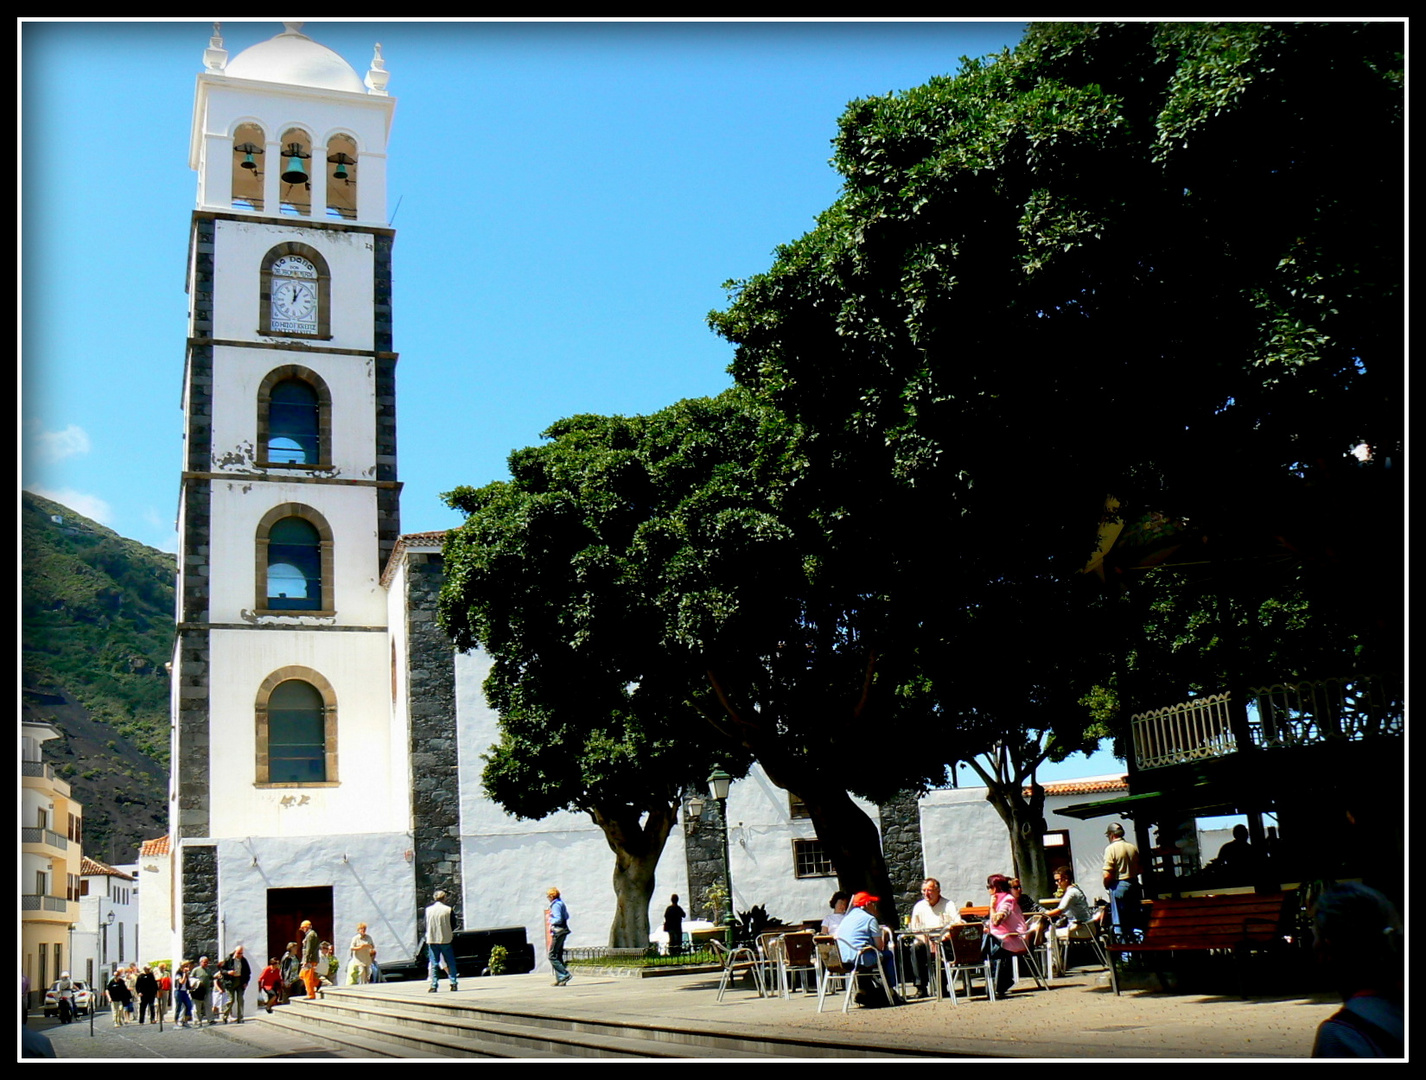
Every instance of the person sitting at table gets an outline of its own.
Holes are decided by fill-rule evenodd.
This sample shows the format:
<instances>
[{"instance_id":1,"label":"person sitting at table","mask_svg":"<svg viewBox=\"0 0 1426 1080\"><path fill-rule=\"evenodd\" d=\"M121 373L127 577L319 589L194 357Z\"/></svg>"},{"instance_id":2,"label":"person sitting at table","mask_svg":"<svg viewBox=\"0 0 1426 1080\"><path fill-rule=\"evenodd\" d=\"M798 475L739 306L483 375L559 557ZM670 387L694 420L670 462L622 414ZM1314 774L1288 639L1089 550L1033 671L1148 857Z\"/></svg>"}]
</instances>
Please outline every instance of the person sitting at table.
<instances>
[{"instance_id":1,"label":"person sitting at table","mask_svg":"<svg viewBox=\"0 0 1426 1080\"><path fill-rule=\"evenodd\" d=\"M1089 934L1089 924L1093 918L1088 899L1080 887L1074 882L1072 868L1063 865L1054 871L1058 900L1054 908L1042 912L1031 928L1029 939L1032 948L1038 949L1042 945L1050 930L1056 927L1059 938L1084 937Z\"/></svg>"},{"instance_id":2,"label":"person sitting at table","mask_svg":"<svg viewBox=\"0 0 1426 1080\"><path fill-rule=\"evenodd\" d=\"M941 894L939 882L936 878L928 878L922 883L922 898L913 906L908 929L912 931L927 931L943 929L963 922L956 908ZM930 954L925 938L914 935L905 936L903 941L911 970L912 980L919 996L926 997L929 978Z\"/></svg>"},{"instance_id":3,"label":"person sitting at table","mask_svg":"<svg viewBox=\"0 0 1426 1080\"><path fill-rule=\"evenodd\" d=\"M832 896L830 900L831 913L825 917L821 925L821 933L829 935L836 935L838 928L846 913L850 897L848 893L841 891L836 891Z\"/></svg>"},{"instance_id":4,"label":"person sitting at table","mask_svg":"<svg viewBox=\"0 0 1426 1080\"><path fill-rule=\"evenodd\" d=\"M903 1003L895 990L897 983L894 957L888 946L889 934L879 923L876 908L879 898L862 891L851 896L850 905L836 932L839 951L844 963L855 966L859 971L870 972L875 969L878 956L891 988L891 1004L896 1005ZM861 951L868 946L876 950L875 955Z\"/></svg>"},{"instance_id":5,"label":"person sitting at table","mask_svg":"<svg viewBox=\"0 0 1426 1080\"><path fill-rule=\"evenodd\" d=\"M1015 955L1026 952L1028 947L1025 938L1027 930L1025 921L1010 889L1010 880L1005 875L997 873L988 876L987 889L991 894L990 913L986 921L987 932L982 940L990 960L996 997L1002 997L1008 994L1015 981L1013 960Z\"/></svg>"}]
</instances>

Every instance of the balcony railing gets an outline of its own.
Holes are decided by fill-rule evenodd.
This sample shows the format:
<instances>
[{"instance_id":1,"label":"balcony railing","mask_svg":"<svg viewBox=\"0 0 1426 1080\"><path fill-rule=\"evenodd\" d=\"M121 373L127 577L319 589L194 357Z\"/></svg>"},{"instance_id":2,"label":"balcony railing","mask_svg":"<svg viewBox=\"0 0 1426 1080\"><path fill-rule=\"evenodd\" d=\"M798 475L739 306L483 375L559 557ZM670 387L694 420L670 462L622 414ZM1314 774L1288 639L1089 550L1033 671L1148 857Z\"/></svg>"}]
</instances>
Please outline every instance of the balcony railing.
<instances>
[{"instance_id":1,"label":"balcony railing","mask_svg":"<svg viewBox=\"0 0 1426 1080\"><path fill-rule=\"evenodd\" d=\"M1249 725L1254 743L1264 746L1295 746L1334 740L1356 741L1381 735L1401 735L1404 731L1404 709L1400 687L1394 693L1381 678L1337 678L1290 684L1278 684L1253 690L1249 708Z\"/></svg>"},{"instance_id":2,"label":"balcony railing","mask_svg":"<svg viewBox=\"0 0 1426 1080\"><path fill-rule=\"evenodd\" d=\"M1251 688L1246 695L1244 726L1236 729L1231 720L1234 703L1226 692L1135 715L1130 718L1135 769L1146 770L1225 756L1241 750L1240 739L1257 748L1300 746L1336 741L1356 741L1381 736L1400 736L1404 731L1404 707L1401 687L1376 676L1354 676Z\"/></svg>"},{"instance_id":3,"label":"balcony railing","mask_svg":"<svg viewBox=\"0 0 1426 1080\"><path fill-rule=\"evenodd\" d=\"M61 850L67 850L69 840L65 835L46 828L32 827L22 827L21 843L45 844Z\"/></svg>"},{"instance_id":4,"label":"balcony railing","mask_svg":"<svg viewBox=\"0 0 1426 1080\"><path fill-rule=\"evenodd\" d=\"M55 775L53 767L46 763L40 761L22 760L22 776L43 777L49 779L53 779Z\"/></svg>"},{"instance_id":5,"label":"balcony railing","mask_svg":"<svg viewBox=\"0 0 1426 1080\"><path fill-rule=\"evenodd\" d=\"M51 896L46 894L21 894L21 911L50 911L64 913L68 911L69 901L62 897Z\"/></svg>"},{"instance_id":6,"label":"balcony railing","mask_svg":"<svg viewBox=\"0 0 1426 1080\"><path fill-rule=\"evenodd\" d=\"M1224 756L1237 750L1236 740L1231 730L1228 693L1223 693L1192 700L1131 717L1131 729L1136 768L1141 770Z\"/></svg>"}]
</instances>

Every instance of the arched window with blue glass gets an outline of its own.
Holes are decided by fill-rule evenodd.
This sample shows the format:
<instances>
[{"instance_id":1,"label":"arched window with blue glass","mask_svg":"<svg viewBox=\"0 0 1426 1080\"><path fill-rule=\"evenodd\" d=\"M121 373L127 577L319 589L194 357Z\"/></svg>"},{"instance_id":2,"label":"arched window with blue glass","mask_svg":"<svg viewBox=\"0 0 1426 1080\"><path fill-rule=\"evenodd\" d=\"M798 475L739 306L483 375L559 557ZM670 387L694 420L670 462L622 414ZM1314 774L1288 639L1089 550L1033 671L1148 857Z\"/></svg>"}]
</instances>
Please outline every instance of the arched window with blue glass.
<instances>
[{"instance_id":1,"label":"arched window with blue glass","mask_svg":"<svg viewBox=\"0 0 1426 1080\"><path fill-rule=\"evenodd\" d=\"M330 440L332 403L327 384L315 371L300 365L285 365L270 371L259 387L257 397L258 465L265 467L330 467L333 458Z\"/></svg>"},{"instance_id":2,"label":"arched window with blue glass","mask_svg":"<svg viewBox=\"0 0 1426 1080\"><path fill-rule=\"evenodd\" d=\"M276 783L320 782L326 780L325 759L325 728L323 700L319 692L309 682L293 679L280 684L273 690L268 703L268 740L269 782Z\"/></svg>"},{"instance_id":3,"label":"arched window with blue glass","mask_svg":"<svg viewBox=\"0 0 1426 1080\"><path fill-rule=\"evenodd\" d=\"M269 512L260 525L257 538L258 609L272 613L298 613L333 614L331 582L332 543L330 530L321 515L311 508L297 504L285 504Z\"/></svg>"},{"instance_id":4,"label":"arched window with blue glass","mask_svg":"<svg viewBox=\"0 0 1426 1080\"><path fill-rule=\"evenodd\" d=\"M278 669L268 676L259 687L255 703L256 782L260 785L296 786L333 785L337 782L337 702L332 686L318 671L294 665Z\"/></svg>"}]
</instances>

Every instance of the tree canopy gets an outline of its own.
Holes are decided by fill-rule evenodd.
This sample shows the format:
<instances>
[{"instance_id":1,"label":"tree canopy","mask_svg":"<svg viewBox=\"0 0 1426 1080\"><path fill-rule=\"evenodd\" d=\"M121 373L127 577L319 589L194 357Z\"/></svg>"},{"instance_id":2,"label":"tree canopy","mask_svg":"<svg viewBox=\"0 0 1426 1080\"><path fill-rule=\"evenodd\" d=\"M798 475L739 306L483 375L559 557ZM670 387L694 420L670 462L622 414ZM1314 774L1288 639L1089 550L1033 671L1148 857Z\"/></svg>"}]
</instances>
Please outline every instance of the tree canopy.
<instances>
[{"instance_id":1,"label":"tree canopy","mask_svg":"<svg viewBox=\"0 0 1426 1080\"><path fill-rule=\"evenodd\" d=\"M1017 50L900 94L854 102L841 120L834 163L845 179L842 195L807 236L780 248L770 270L730 286L732 305L709 320L737 348L733 369L739 382L767 396L807 429L814 478L846 502L847 482L861 476L917 489L924 514L960 555L973 552L995 528L994 566L1058 557L1072 568L1086 559L1086 527L1110 492L1130 511L1165 509L1226 533L1273 514L1283 518L1319 463L1334 465L1362 441L1399 458L1402 439L1402 28L1396 24L1034 24Z\"/></svg>"},{"instance_id":2,"label":"tree canopy","mask_svg":"<svg viewBox=\"0 0 1426 1080\"><path fill-rule=\"evenodd\" d=\"M1400 24L1083 24L1034 24L1018 49L903 93L852 102L841 121L833 162L845 179L842 195L805 237L779 248L768 271L730 285L730 307L710 315L711 326L735 345L735 378L785 411L805 432L805 497L839 507L868 548L917 565L922 597L940 611L973 612L1008 580L1043 571L1068 578L1086 563L1106 496L1115 496L1127 521L1154 510L1189 523L1206 560L1290 553L1303 582L1350 605L1369 590L1340 588L1366 561L1390 574L1399 554L1403 347L1402 30ZM1354 612L1358 622L1400 625L1394 603ZM1369 504L1386 522L1367 544L1353 514ZM1362 469L1347 453L1362 442L1374 447L1375 466ZM940 621L953 638L968 628Z\"/></svg>"}]
</instances>

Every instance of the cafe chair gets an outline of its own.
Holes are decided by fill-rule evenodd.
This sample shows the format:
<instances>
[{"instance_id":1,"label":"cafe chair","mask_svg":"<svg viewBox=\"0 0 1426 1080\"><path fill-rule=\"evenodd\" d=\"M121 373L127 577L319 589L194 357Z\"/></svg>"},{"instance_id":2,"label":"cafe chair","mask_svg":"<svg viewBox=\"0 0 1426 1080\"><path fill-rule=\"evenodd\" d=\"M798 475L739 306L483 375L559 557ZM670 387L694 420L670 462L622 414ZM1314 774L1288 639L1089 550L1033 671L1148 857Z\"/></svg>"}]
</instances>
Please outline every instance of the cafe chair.
<instances>
[{"instance_id":1,"label":"cafe chair","mask_svg":"<svg viewBox=\"0 0 1426 1080\"><path fill-rule=\"evenodd\" d=\"M967 1001L971 996L973 978L978 976L983 980L989 1001L995 1001L994 987L989 958L982 954L983 925L977 922L949 926L939 954L944 967L945 981L954 1004L959 1004L956 988L957 977L964 979Z\"/></svg>"},{"instance_id":2,"label":"cafe chair","mask_svg":"<svg viewBox=\"0 0 1426 1080\"><path fill-rule=\"evenodd\" d=\"M1067 969L1070 947L1074 944L1087 943L1092 948L1099 963L1108 970L1110 963L1109 958L1099 935L1099 928L1096 921L1080 923L1072 927L1064 927L1056 928L1053 940L1056 950L1055 961L1061 974Z\"/></svg>"},{"instance_id":3,"label":"cafe chair","mask_svg":"<svg viewBox=\"0 0 1426 1080\"><path fill-rule=\"evenodd\" d=\"M782 934L778 944L777 957L779 982L784 1000L790 996L790 985L794 976L810 972L815 980L817 970L814 935L808 932Z\"/></svg>"},{"instance_id":4,"label":"cafe chair","mask_svg":"<svg viewBox=\"0 0 1426 1080\"><path fill-rule=\"evenodd\" d=\"M745 973L749 974L759 997L769 997L764 978L765 963L750 947L742 946L730 950L721 942L715 940L710 943L715 954L721 958L723 966L717 997L717 1001L721 1002L730 983L737 975Z\"/></svg>"}]
</instances>

